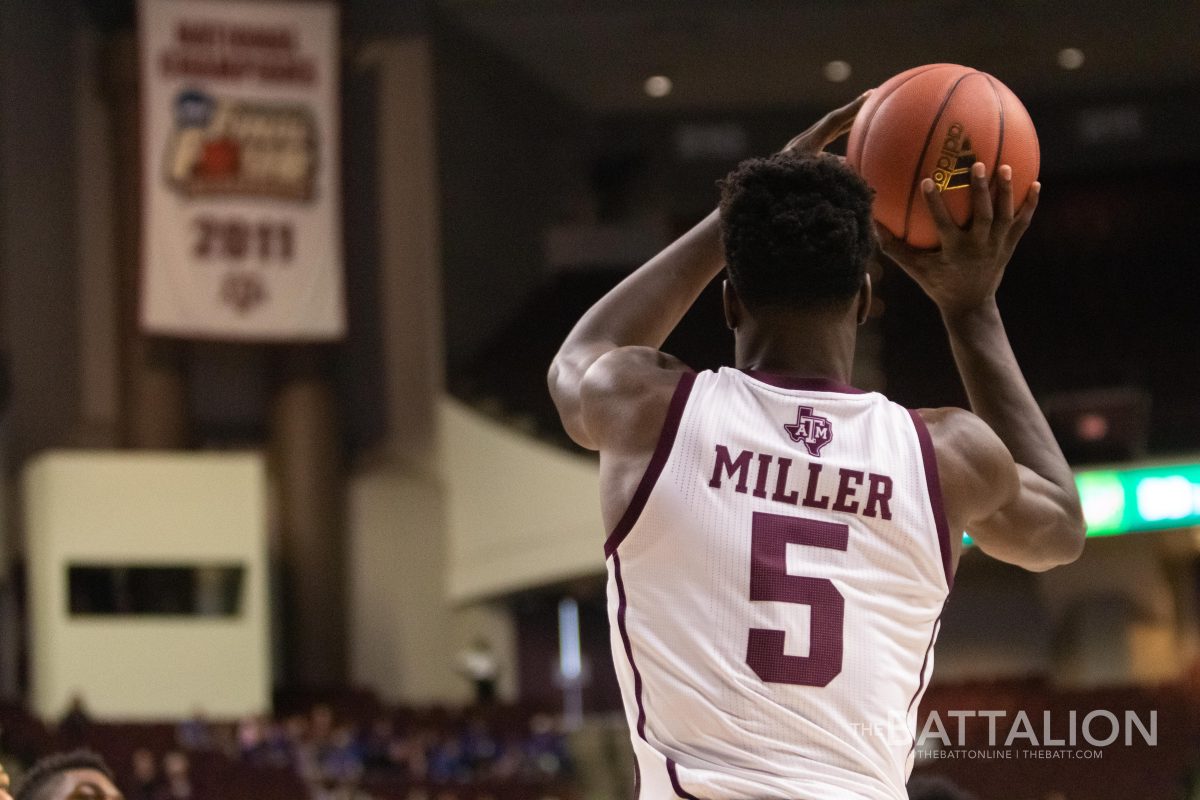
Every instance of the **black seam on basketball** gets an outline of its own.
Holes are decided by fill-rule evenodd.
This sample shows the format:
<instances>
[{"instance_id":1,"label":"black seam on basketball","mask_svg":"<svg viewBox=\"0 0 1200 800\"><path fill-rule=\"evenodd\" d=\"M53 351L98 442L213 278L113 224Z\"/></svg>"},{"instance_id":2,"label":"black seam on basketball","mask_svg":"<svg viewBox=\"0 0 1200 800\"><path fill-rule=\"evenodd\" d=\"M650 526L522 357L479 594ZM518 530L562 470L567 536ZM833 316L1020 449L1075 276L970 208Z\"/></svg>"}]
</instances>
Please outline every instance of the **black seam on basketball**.
<instances>
[{"instance_id":1,"label":"black seam on basketball","mask_svg":"<svg viewBox=\"0 0 1200 800\"><path fill-rule=\"evenodd\" d=\"M1001 164L1001 158L1003 150L1005 123L1004 99L997 85L997 81L990 75L983 73L987 79L996 97L999 114L999 122L998 141L995 159L992 167L993 175L998 174L998 169ZM994 203L996 197L998 193L999 181L993 181L989 193Z\"/></svg>"},{"instance_id":2,"label":"black seam on basketball","mask_svg":"<svg viewBox=\"0 0 1200 800\"><path fill-rule=\"evenodd\" d=\"M911 80L932 70L943 65L936 64L928 66L924 69L909 76L890 90L887 94L878 99L869 117L864 121L859 149L859 163L855 166L861 175L862 157L866 151L866 145L870 127L874 118L882 107L885 101L895 94L900 88Z\"/></svg>"},{"instance_id":3,"label":"black seam on basketball","mask_svg":"<svg viewBox=\"0 0 1200 800\"><path fill-rule=\"evenodd\" d=\"M961 82L972 75L981 74L976 70L960 76L947 91L935 117L928 131L924 145L919 155L912 180L906 207L903 232L901 239L906 241L909 230L913 203L921 173L921 168L929 146L943 113L953 94Z\"/></svg>"}]
</instances>

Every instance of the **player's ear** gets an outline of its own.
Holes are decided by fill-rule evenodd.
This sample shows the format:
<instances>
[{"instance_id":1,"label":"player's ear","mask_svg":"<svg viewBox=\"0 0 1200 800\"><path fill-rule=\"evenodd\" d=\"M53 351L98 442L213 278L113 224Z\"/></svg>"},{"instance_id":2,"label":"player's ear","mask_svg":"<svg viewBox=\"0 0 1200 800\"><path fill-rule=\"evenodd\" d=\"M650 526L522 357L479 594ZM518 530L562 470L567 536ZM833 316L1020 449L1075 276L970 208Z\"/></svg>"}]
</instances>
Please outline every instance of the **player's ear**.
<instances>
[{"instance_id":1,"label":"player's ear","mask_svg":"<svg viewBox=\"0 0 1200 800\"><path fill-rule=\"evenodd\" d=\"M743 311L740 299L737 295L736 291L728 279L723 281L723 306L727 326L731 331L735 331L740 323Z\"/></svg>"},{"instance_id":2,"label":"player's ear","mask_svg":"<svg viewBox=\"0 0 1200 800\"><path fill-rule=\"evenodd\" d=\"M858 324L861 326L867 321L872 304L873 296L871 278L869 273L865 273L862 284L858 293L856 315Z\"/></svg>"}]
</instances>

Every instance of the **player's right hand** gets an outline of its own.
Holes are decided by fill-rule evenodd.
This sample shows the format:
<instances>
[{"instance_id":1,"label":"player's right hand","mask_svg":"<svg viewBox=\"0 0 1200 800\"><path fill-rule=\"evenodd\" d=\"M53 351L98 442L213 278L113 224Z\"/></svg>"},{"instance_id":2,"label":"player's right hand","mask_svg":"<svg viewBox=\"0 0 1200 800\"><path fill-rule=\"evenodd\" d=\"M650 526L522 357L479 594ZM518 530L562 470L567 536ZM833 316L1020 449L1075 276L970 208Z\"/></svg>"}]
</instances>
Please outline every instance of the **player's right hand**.
<instances>
[{"instance_id":1,"label":"player's right hand","mask_svg":"<svg viewBox=\"0 0 1200 800\"><path fill-rule=\"evenodd\" d=\"M932 180L923 179L920 189L937 227L941 247L935 250L917 250L894 236L882 225L875 226L882 251L903 268L938 306L944 317L959 316L992 303L1008 262L1018 242L1030 223L1040 195L1040 183L1034 181L1020 210L1014 214L1012 190L1012 169L1007 165L1001 165L995 174L999 183L995 204L992 202L984 165L976 162L971 171L972 218L965 228L960 228L953 220Z\"/></svg>"},{"instance_id":2,"label":"player's right hand","mask_svg":"<svg viewBox=\"0 0 1200 800\"><path fill-rule=\"evenodd\" d=\"M849 104L829 112L816 123L803 132L792 138L781 152L793 152L799 155L810 155L820 152L831 143L850 131L852 125L857 114L866 100L870 95L872 90L868 90Z\"/></svg>"}]
</instances>

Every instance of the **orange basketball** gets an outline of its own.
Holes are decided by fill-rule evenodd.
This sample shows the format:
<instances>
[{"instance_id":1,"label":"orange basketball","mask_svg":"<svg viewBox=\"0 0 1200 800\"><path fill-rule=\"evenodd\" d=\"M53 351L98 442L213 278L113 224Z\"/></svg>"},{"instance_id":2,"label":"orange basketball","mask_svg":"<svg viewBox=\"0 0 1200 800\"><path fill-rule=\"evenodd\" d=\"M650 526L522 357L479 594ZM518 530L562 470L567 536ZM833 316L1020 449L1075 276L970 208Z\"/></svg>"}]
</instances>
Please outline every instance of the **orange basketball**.
<instances>
[{"instance_id":1,"label":"orange basketball","mask_svg":"<svg viewBox=\"0 0 1200 800\"><path fill-rule=\"evenodd\" d=\"M984 163L990 180L999 164L1008 164L1012 167L1014 204L1018 209L1039 172L1040 156L1037 134L1029 114L1014 93L992 75L952 63L919 66L895 76L878 87L861 108L849 136L847 160L875 190L874 215L878 222L916 248L935 248L938 244L937 232L919 188L924 177L933 179L955 221L965 226L971 214L969 183L971 165L977 161Z\"/></svg>"}]
</instances>

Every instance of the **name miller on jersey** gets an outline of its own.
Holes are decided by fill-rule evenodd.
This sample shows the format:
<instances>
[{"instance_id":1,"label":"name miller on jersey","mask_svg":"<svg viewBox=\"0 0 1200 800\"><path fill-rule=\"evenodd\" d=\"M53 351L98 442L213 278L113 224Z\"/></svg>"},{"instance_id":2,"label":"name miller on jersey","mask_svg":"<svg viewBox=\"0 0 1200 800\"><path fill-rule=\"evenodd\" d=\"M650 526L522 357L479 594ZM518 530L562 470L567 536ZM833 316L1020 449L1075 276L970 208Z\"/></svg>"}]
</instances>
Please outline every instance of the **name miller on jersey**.
<instances>
[{"instance_id":1,"label":"name miller on jersey","mask_svg":"<svg viewBox=\"0 0 1200 800\"><path fill-rule=\"evenodd\" d=\"M715 459L708 486L715 489L724 488L724 479L729 478L736 492L746 494L753 480L752 497L767 498L772 472L774 472L773 488L769 495L772 501L818 509L823 509L891 520L890 502L893 492L893 479L886 475L838 467L836 476L826 475L824 466L816 462L807 462L807 477L796 480L805 483L803 497L797 488L790 488L789 483L794 462L791 458L746 450L733 457L726 445L716 444ZM860 499L859 492L866 482L866 499Z\"/></svg>"}]
</instances>

